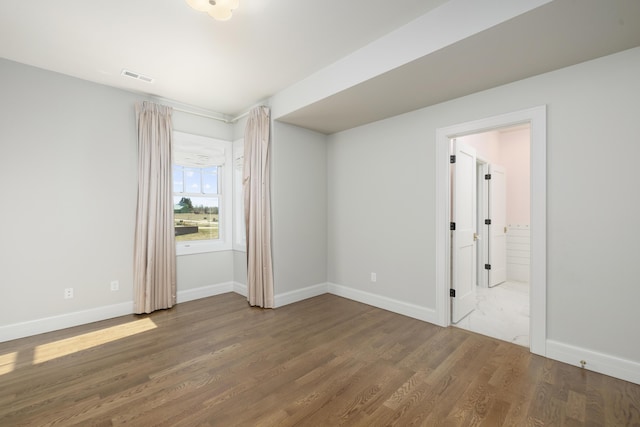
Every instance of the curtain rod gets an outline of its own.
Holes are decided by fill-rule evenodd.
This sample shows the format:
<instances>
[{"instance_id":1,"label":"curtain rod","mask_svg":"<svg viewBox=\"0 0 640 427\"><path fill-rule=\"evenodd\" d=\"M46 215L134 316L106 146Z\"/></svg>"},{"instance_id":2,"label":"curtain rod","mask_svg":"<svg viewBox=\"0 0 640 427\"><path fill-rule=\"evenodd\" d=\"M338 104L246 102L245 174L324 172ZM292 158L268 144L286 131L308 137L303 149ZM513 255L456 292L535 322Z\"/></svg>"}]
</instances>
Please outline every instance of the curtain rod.
<instances>
[{"instance_id":1,"label":"curtain rod","mask_svg":"<svg viewBox=\"0 0 640 427\"><path fill-rule=\"evenodd\" d=\"M247 111L233 118L229 119L220 114L220 116L205 112L196 111L201 108L181 103L173 100L157 96L152 96L153 99L163 104L170 106L173 110L185 113L215 120L228 124L232 124L249 115L252 109L258 106L262 106L262 103L254 105Z\"/></svg>"},{"instance_id":2,"label":"curtain rod","mask_svg":"<svg viewBox=\"0 0 640 427\"><path fill-rule=\"evenodd\" d=\"M231 123L235 123L236 122L240 119L246 117L248 114L249 116L250 111L248 111L244 113L240 115L239 115L231 120Z\"/></svg>"},{"instance_id":3,"label":"curtain rod","mask_svg":"<svg viewBox=\"0 0 640 427\"><path fill-rule=\"evenodd\" d=\"M262 104L258 104L252 107L248 111L228 120L226 117L217 116L204 112L200 112L196 111L197 107L186 104L180 103L180 102L158 96L150 96L151 99L159 102L163 104L167 104L174 109L173 110L185 113L215 120L220 121L227 124L234 124L239 120L247 116L250 112L252 108ZM180 107L181 104L184 107Z\"/></svg>"},{"instance_id":4,"label":"curtain rod","mask_svg":"<svg viewBox=\"0 0 640 427\"><path fill-rule=\"evenodd\" d=\"M229 123L233 123L233 120L229 120L225 118L221 117L214 116L209 114L192 111L185 109L177 107L172 106L173 110L189 114L207 118L220 121L229 124Z\"/></svg>"},{"instance_id":5,"label":"curtain rod","mask_svg":"<svg viewBox=\"0 0 640 427\"><path fill-rule=\"evenodd\" d=\"M172 106L173 110L185 113L203 117L212 119L220 121L229 124L235 123L242 118L246 117L250 112L250 110L237 116L231 119L227 119L223 117L214 116L209 114L192 111Z\"/></svg>"}]
</instances>

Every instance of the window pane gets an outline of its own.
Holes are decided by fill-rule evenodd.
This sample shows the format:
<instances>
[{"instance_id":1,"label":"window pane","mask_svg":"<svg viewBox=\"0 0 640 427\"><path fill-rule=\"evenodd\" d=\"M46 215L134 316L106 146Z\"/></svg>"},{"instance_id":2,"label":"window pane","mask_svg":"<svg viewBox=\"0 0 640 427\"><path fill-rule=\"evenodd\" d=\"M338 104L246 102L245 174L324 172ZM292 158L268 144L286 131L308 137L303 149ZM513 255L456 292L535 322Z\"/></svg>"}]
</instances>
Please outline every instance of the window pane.
<instances>
[{"instance_id":1,"label":"window pane","mask_svg":"<svg viewBox=\"0 0 640 427\"><path fill-rule=\"evenodd\" d=\"M184 192L189 193L201 193L201 169L197 168L192 168L184 167L184 174L185 188Z\"/></svg>"},{"instance_id":2,"label":"window pane","mask_svg":"<svg viewBox=\"0 0 640 427\"><path fill-rule=\"evenodd\" d=\"M219 239L219 200L215 197L189 197L174 196L174 220L176 237L176 241L202 240Z\"/></svg>"},{"instance_id":3,"label":"window pane","mask_svg":"<svg viewBox=\"0 0 640 427\"><path fill-rule=\"evenodd\" d=\"M203 191L201 191L205 194L219 194L218 183L218 166L212 166L214 167L203 168L202 173L202 179Z\"/></svg>"},{"instance_id":4,"label":"window pane","mask_svg":"<svg viewBox=\"0 0 640 427\"><path fill-rule=\"evenodd\" d=\"M184 190L183 167L178 165L173 165L173 192L184 192Z\"/></svg>"}]
</instances>

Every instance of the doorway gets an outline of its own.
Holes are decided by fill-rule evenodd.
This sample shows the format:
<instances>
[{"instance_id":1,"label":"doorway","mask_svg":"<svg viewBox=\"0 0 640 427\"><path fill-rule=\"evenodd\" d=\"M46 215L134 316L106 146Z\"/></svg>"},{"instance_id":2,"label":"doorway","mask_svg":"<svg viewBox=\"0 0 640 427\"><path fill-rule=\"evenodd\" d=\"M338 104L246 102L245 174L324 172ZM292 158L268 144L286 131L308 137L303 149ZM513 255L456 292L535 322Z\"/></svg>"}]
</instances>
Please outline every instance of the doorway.
<instances>
[{"instance_id":1,"label":"doorway","mask_svg":"<svg viewBox=\"0 0 640 427\"><path fill-rule=\"evenodd\" d=\"M452 299L452 325L464 329L523 346L529 347L530 311L529 284L530 241L529 236L530 214L530 125L527 123L480 133L461 136L451 142L451 150L463 151L475 151L475 175L474 189L477 197L468 199L474 204L475 217L472 243L477 254L469 285L473 287L472 305L468 306L456 297ZM456 192L457 188L455 178L462 174L452 170L450 187L452 191L452 222L457 222L457 217L466 217L458 210ZM455 261L456 247L454 242L452 257L452 280L466 277L458 270L471 267ZM452 169L474 166L456 161L450 165ZM452 241L456 242L456 231L452 231ZM467 309L460 314L461 306ZM452 288L462 285L458 282Z\"/></svg>"},{"instance_id":2,"label":"doorway","mask_svg":"<svg viewBox=\"0 0 640 427\"><path fill-rule=\"evenodd\" d=\"M449 141L454 138L521 124L529 124L531 137L530 152L531 178L530 194L531 212L531 228L530 299L530 352L544 356L546 352L546 106L533 108L437 129L436 134L436 226L436 314L439 324L443 326L451 326L452 299L450 286L452 274L451 263L452 242L450 227L451 208L450 191L450 164Z\"/></svg>"}]
</instances>

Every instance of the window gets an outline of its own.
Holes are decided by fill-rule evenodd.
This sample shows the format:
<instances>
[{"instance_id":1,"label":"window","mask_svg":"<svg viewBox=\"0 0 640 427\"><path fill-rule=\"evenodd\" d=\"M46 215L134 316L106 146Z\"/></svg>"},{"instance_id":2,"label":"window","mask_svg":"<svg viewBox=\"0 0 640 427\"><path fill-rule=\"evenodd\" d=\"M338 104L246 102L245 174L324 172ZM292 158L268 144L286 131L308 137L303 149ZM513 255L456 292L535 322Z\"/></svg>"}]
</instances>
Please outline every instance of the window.
<instances>
[{"instance_id":1,"label":"window","mask_svg":"<svg viewBox=\"0 0 640 427\"><path fill-rule=\"evenodd\" d=\"M206 137L174 132L173 189L174 218L176 249L178 255L230 249L231 245L231 227L232 217L230 213L232 208L231 171L231 143Z\"/></svg>"},{"instance_id":2,"label":"window","mask_svg":"<svg viewBox=\"0 0 640 427\"><path fill-rule=\"evenodd\" d=\"M220 196L218 174L219 166L199 167L187 167L173 164L173 177L175 238L177 242L196 240L214 240L219 239L219 200Z\"/></svg>"}]
</instances>

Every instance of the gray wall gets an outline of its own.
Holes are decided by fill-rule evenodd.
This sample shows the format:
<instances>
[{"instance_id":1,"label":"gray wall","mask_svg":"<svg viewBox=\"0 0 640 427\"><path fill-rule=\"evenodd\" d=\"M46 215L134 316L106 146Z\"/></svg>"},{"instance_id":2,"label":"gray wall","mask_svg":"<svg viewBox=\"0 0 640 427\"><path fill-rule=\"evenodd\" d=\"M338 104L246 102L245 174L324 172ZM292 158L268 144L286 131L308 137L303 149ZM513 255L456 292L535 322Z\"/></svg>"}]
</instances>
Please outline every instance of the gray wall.
<instances>
[{"instance_id":1,"label":"gray wall","mask_svg":"<svg viewBox=\"0 0 640 427\"><path fill-rule=\"evenodd\" d=\"M177 272L178 292L185 290L199 288L217 284L226 283L234 281L234 251L227 251L211 252L188 255L182 255L177 257Z\"/></svg>"},{"instance_id":2,"label":"gray wall","mask_svg":"<svg viewBox=\"0 0 640 427\"><path fill-rule=\"evenodd\" d=\"M328 282L419 305L435 308L435 289L432 285L435 273L432 257L435 238L433 227L435 190L433 168L428 159L433 155L426 141L436 134L428 135L421 127L418 115L414 113L336 134L329 138L328 149L328 242ZM372 284L369 276L374 271L378 280Z\"/></svg>"},{"instance_id":3,"label":"gray wall","mask_svg":"<svg viewBox=\"0 0 640 427\"><path fill-rule=\"evenodd\" d=\"M547 311L548 339L639 362L640 352L637 336L637 305L640 300L640 247L637 243L639 233L634 225L640 217L640 168L636 165L640 154L640 125L638 104L640 93L640 47L618 54L539 76L333 135L328 138L328 281L430 308L435 308L435 251L434 218L435 182L435 131L439 128L545 104L548 108L547 189L548 253ZM378 272L378 282L372 285L368 279L371 271Z\"/></svg>"},{"instance_id":4,"label":"gray wall","mask_svg":"<svg viewBox=\"0 0 640 427\"><path fill-rule=\"evenodd\" d=\"M0 311L0 327L11 324L132 301L132 277L133 241L137 186L137 157L134 103L143 96L0 59L0 193L2 200L0 211L0 285L4 302ZM234 280L233 258L230 251L178 258L178 291ZM230 140L233 135L233 126L177 112L174 116L174 128L178 130ZM63 300L63 288L74 287L75 298ZM120 280L120 292L110 292L111 280Z\"/></svg>"},{"instance_id":5,"label":"gray wall","mask_svg":"<svg viewBox=\"0 0 640 427\"><path fill-rule=\"evenodd\" d=\"M8 324L132 300L132 275L133 239L136 202L136 139L134 103L140 96L0 59L0 145L0 193L2 197L0 212L0 267L4 305L0 313L0 325ZM63 300L63 288L75 288L75 299ZM110 292L110 280L120 280L120 292Z\"/></svg>"},{"instance_id":6,"label":"gray wall","mask_svg":"<svg viewBox=\"0 0 640 427\"><path fill-rule=\"evenodd\" d=\"M233 265L234 269L233 274L233 281L239 284L246 285L247 283L247 259L246 252L242 251L233 251Z\"/></svg>"},{"instance_id":7,"label":"gray wall","mask_svg":"<svg viewBox=\"0 0 640 427\"><path fill-rule=\"evenodd\" d=\"M327 204L326 157L326 137L321 134L286 124L275 122L273 126L272 155L272 216L274 279L275 293L280 294L314 285L326 283L327 231L326 210Z\"/></svg>"}]
</instances>

